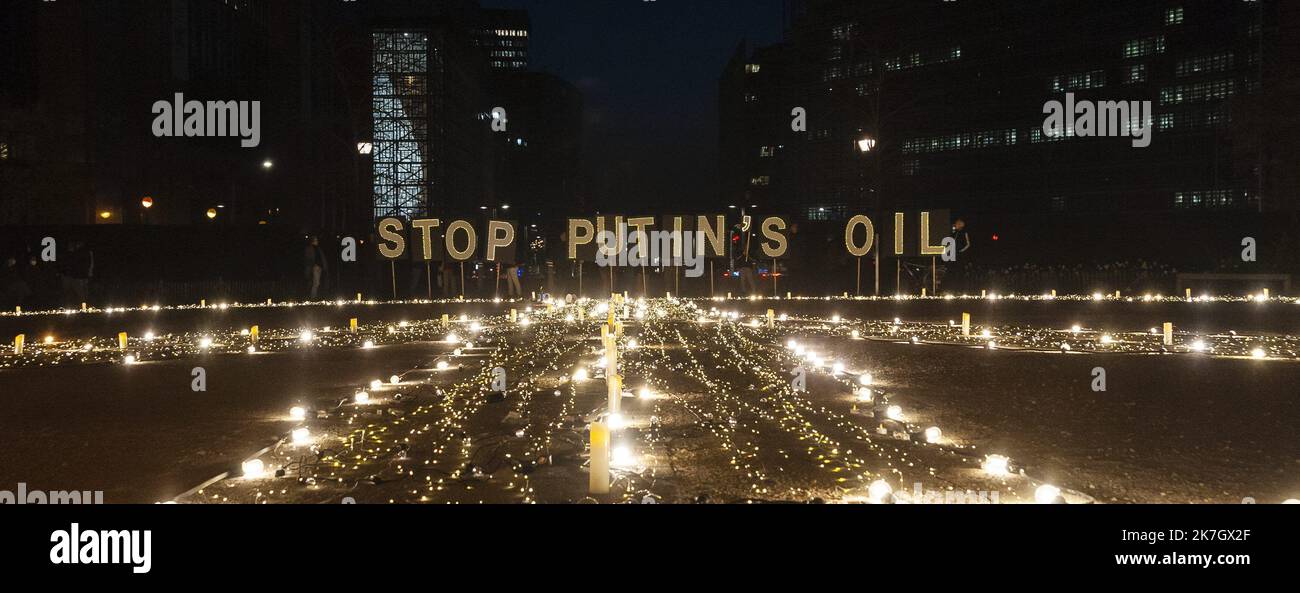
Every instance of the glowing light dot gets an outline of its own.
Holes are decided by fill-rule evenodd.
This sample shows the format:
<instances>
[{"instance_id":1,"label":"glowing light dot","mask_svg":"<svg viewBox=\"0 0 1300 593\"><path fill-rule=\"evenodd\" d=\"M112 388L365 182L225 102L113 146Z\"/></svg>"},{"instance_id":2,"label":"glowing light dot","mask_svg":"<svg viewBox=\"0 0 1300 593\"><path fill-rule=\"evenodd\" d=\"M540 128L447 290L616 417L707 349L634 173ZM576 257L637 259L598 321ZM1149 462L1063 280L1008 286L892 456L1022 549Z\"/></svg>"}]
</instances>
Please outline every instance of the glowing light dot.
<instances>
[{"instance_id":1,"label":"glowing light dot","mask_svg":"<svg viewBox=\"0 0 1300 593\"><path fill-rule=\"evenodd\" d=\"M886 413L887 417L892 420L898 421L902 421L904 419L904 415L902 411L900 406L896 405L892 405L887 408Z\"/></svg>"},{"instance_id":2,"label":"glowing light dot","mask_svg":"<svg viewBox=\"0 0 1300 593\"><path fill-rule=\"evenodd\" d=\"M982 469L991 476L998 477L1010 476L1009 467L1009 459L1001 455L988 455L982 465Z\"/></svg>"},{"instance_id":3,"label":"glowing light dot","mask_svg":"<svg viewBox=\"0 0 1300 593\"><path fill-rule=\"evenodd\" d=\"M309 443L311 439L310 431L306 428L299 428L292 431L291 435L292 441L295 445L299 445Z\"/></svg>"},{"instance_id":4,"label":"glowing light dot","mask_svg":"<svg viewBox=\"0 0 1300 593\"><path fill-rule=\"evenodd\" d=\"M862 373L859 377L859 383L862 385L872 385L874 380L871 373Z\"/></svg>"},{"instance_id":5,"label":"glowing light dot","mask_svg":"<svg viewBox=\"0 0 1300 593\"><path fill-rule=\"evenodd\" d=\"M1267 357L1267 352L1262 348L1254 348L1251 352L1251 357L1259 359Z\"/></svg>"},{"instance_id":6,"label":"glowing light dot","mask_svg":"<svg viewBox=\"0 0 1300 593\"><path fill-rule=\"evenodd\" d=\"M874 503L880 503L885 501L892 493L892 488L888 483L883 480L876 480L869 485L868 490L869 500Z\"/></svg>"},{"instance_id":7,"label":"glowing light dot","mask_svg":"<svg viewBox=\"0 0 1300 593\"><path fill-rule=\"evenodd\" d=\"M924 432L925 439L927 443L938 443L942 437L942 431L937 427L933 426L926 429Z\"/></svg>"},{"instance_id":8,"label":"glowing light dot","mask_svg":"<svg viewBox=\"0 0 1300 593\"><path fill-rule=\"evenodd\" d=\"M1056 502L1062 491L1058 487L1048 484L1044 484L1035 489L1035 500L1040 504L1052 504Z\"/></svg>"},{"instance_id":9,"label":"glowing light dot","mask_svg":"<svg viewBox=\"0 0 1300 593\"><path fill-rule=\"evenodd\" d=\"M245 460L241 465L242 472L245 479L256 479L264 477L265 473L264 461L258 459Z\"/></svg>"},{"instance_id":10,"label":"glowing light dot","mask_svg":"<svg viewBox=\"0 0 1300 593\"><path fill-rule=\"evenodd\" d=\"M315 339L315 333L309 330L306 330L301 333L299 337L300 341L304 343L308 343Z\"/></svg>"},{"instance_id":11,"label":"glowing light dot","mask_svg":"<svg viewBox=\"0 0 1300 593\"><path fill-rule=\"evenodd\" d=\"M401 383L401 379L399 375L391 375L389 379L389 383L394 385L399 384Z\"/></svg>"},{"instance_id":12,"label":"glowing light dot","mask_svg":"<svg viewBox=\"0 0 1300 593\"><path fill-rule=\"evenodd\" d=\"M124 363L128 365L136 363L137 359L134 355L127 355L124 359Z\"/></svg>"},{"instance_id":13,"label":"glowing light dot","mask_svg":"<svg viewBox=\"0 0 1300 593\"><path fill-rule=\"evenodd\" d=\"M290 418L296 421L300 421L304 419L306 414L306 410L301 406L293 406L290 410Z\"/></svg>"},{"instance_id":14,"label":"glowing light dot","mask_svg":"<svg viewBox=\"0 0 1300 593\"><path fill-rule=\"evenodd\" d=\"M46 335L43 340L45 344L52 344L54 341L54 337L49 335Z\"/></svg>"},{"instance_id":15,"label":"glowing light dot","mask_svg":"<svg viewBox=\"0 0 1300 593\"><path fill-rule=\"evenodd\" d=\"M368 404L370 401L370 394L366 391L360 391L355 394L354 399L354 403L361 405Z\"/></svg>"},{"instance_id":16,"label":"glowing light dot","mask_svg":"<svg viewBox=\"0 0 1300 593\"><path fill-rule=\"evenodd\" d=\"M588 377L588 371L584 368L579 368L572 376L573 381L585 381Z\"/></svg>"},{"instance_id":17,"label":"glowing light dot","mask_svg":"<svg viewBox=\"0 0 1300 593\"><path fill-rule=\"evenodd\" d=\"M440 371L447 370L449 367L449 363L444 360L439 360L436 365L436 369Z\"/></svg>"},{"instance_id":18,"label":"glowing light dot","mask_svg":"<svg viewBox=\"0 0 1300 593\"><path fill-rule=\"evenodd\" d=\"M633 350L638 348L639 344L636 339L629 339L627 344L627 348Z\"/></svg>"},{"instance_id":19,"label":"glowing light dot","mask_svg":"<svg viewBox=\"0 0 1300 593\"><path fill-rule=\"evenodd\" d=\"M205 349L211 347L213 343L212 339L208 337L200 338L199 347Z\"/></svg>"},{"instance_id":20,"label":"glowing light dot","mask_svg":"<svg viewBox=\"0 0 1300 593\"><path fill-rule=\"evenodd\" d=\"M366 349L369 349L374 348L375 344L372 340L365 340L363 343L362 347Z\"/></svg>"},{"instance_id":21,"label":"glowing light dot","mask_svg":"<svg viewBox=\"0 0 1300 593\"><path fill-rule=\"evenodd\" d=\"M380 379L373 379L369 384L370 390L377 390L382 387L383 383Z\"/></svg>"},{"instance_id":22,"label":"glowing light dot","mask_svg":"<svg viewBox=\"0 0 1300 593\"><path fill-rule=\"evenodd\" d=\"M612 452L610 461L612 466L627 468L635 465L636 461L630 449L626 446L617 446Z\"/></svg>"},{"instance_id":23,"label":"glowing light dot","mask_svg":"<svg viewBox=\"0 0 1300 593\"><path fill-rule=\"evenodd\" d=\"M644 400L652 398L653 394L649 388L643 388L638 393L639 398Z\"/></svg>"}]
</instances>

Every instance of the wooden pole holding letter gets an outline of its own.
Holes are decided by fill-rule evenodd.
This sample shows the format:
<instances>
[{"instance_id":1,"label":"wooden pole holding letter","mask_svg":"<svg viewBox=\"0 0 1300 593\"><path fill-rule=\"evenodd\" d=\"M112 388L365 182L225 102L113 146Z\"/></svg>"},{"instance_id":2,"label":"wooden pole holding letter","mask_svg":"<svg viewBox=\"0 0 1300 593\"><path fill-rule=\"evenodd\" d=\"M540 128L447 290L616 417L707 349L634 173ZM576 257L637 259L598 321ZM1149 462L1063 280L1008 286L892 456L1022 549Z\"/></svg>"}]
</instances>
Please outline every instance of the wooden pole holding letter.
<instances>
[{"instance_id":1,"label":"wooden pole holding letter","mask_svg":"<svg viewBox=\"0 0 1300 593\"><path fill-rule=\"evenodd\" d=\"M874 238L874 243L876 247L875 256L875 296L880 296L880 254L881 250L879 246L879 234L876 234Z\"/></svg>"}]
</instances>

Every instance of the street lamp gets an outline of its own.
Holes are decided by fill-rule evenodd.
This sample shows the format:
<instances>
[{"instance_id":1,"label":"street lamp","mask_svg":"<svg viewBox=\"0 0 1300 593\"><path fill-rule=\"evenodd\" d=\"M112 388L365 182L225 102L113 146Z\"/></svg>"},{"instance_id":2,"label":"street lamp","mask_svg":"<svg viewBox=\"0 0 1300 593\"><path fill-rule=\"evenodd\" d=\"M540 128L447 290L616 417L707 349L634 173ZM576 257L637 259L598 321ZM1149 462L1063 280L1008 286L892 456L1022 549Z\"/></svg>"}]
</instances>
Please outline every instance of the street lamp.
<instances>
[{"instance_id":1,"label":"street lamp","mask_svg":"<svg viewBox=\"0 0 1300 593\"><path fill-rule=\"evenodd\" d=\"M265 169L271 169L274 165L273 161L269 160L264 160L262 163L262 167Z\"/></svg>"},{"instance_id":2,"label":"street lamp","mask_svg":"<svg viewBox=\"0 0 1300 593\"><path fill-rule=\"evenodd\" d=\"M217 210L214 208L210 208L206 211L206 215L208 219L215 219L217 215Z\"/></svg>"},{"instance_id":3,"label":"street lamp","mask_svg":"<svg viewBox=\"0 0 1300 593\"><path fill-rule=\"evenodd\" d=\"M152 208L154 204L153 198L149 196L146 196L141 199L141 206L146 209Z\"/></svg>"}]
</instances>

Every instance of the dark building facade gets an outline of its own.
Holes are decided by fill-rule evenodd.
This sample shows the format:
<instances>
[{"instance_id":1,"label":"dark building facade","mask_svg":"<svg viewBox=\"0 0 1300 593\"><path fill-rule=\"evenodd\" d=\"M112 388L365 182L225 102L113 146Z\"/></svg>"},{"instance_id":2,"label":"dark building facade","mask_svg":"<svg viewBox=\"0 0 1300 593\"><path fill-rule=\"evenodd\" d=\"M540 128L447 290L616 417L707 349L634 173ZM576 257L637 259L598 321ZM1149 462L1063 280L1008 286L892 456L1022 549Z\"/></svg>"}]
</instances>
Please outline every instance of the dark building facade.
<instances>
[{"instance_id":1,"label":"dark building facade","mask_svg":"<svg viewBox=\"0 0 1300 593\"><path fill-rule=\"evenodd\" d=\"M475 44L488 54L489 66L495 70L520 71L529 69L529 38L531 26L527 10L484 9L482 13L480 24L475 31Z\"/></svg>"},{"instance_id":2,"label":"dark building facade","mask_svg":"<svg viewBox=\"0 0 1300 593\"><path fill-rule=\"evenodd\" d=\"M490 96L509 114L506 132L493 135L494 157L498 159L496 170L500 173L497 198L503 203L508 204L523 216L534 218L546 218L558 212L581 208L574 200L578 193L583 100L580 91L567 81L550 74L537 72L511 71L498 73L493 77Z\"/></svg>"},{"instance_id":3,"label":"dark building facade","mask_svg":"<svg viewBox=\"0 0 1300 593\"><path fill-rule=\"evenodd\" d=\"M178 0L170 2L25 2L9 4L0 15L0 162L0 224L117 224L202 222L208 209L219 209L222 216L242 205L249 194L262 190L262 155L255 149L241 149L237 139L154 137L152 104L183 94L187 100L250 100L260 98L267 89L268 33L266 3L260 0Z\"/></svg>"},{"instance_id":4,"label":"dark building facade","mask_svg":"<svg viewBox=\"0 0 1300 593\"><path fill-rule=\"evenodd\" d=\"M1178 0L1143 2L985 2L804 0L790 3L791 25L782 44L757 49L739 48L720 78L722 198L728 202L778 207L809 220L839 219L850 213L917 207L951 209L955 215L997 220L1048 216L1204 215L1217 217L1295 210L1297 188L1293 174L1295 114L1282 105L1295 105L1295 7L1276 1ZM1065 100L1068 92L1077 101L1150 101L1151 145L1134 148L1130 137L1085 137L1072 128L1058 137L1044 134L1045 104ZM793 108L806 110L807 132L792 132Z\"/></svg>"},{"instance_id":5,"label":"dark building facade","mask_svg":"<svg viewBox=\"0 0 1300 593\"><path fill-rule=\"evenodd\" d=\"M579 98L574 88L550 76L527 72L528 14L522 11L484 10L473 0L333 2L306 0L179 0L152 2L68 0L56 3L20 2L0 14L0 224L130 224L279 225L301 232L367 230L377 217L478 211L481 205L506 203L502 192L536 201L552 199L576 168ZM198 101L259 101L261 108L259 146L242 148L237 138L154 137L152 104L179 94ZM512 129L496 134L491 129L491 109L509 106ZM518 173L529 181L507 180Z\"/></svg>"}]
</instances>

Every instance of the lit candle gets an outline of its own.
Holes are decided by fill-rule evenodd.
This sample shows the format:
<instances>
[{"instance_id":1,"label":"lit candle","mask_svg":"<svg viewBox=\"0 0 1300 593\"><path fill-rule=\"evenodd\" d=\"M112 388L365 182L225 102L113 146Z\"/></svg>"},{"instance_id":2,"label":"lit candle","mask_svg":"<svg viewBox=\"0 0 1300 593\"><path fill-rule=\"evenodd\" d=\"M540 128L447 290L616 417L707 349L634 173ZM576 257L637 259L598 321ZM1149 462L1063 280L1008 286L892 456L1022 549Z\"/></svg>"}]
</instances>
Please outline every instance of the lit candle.
<instances>
[{"instance_id":1,"label":"lit candle","mask_svg":"<svg viewBox=\"0 0 1300 593\"><path fill-rule=\"evenodd\" d=\"M609 492L609 430L604 423L596 422L591 425L590 434L590 467L589 490L590 494L605 494Z\"/></svg>"}]
</instances>

